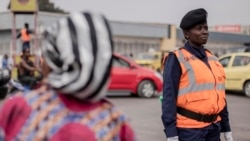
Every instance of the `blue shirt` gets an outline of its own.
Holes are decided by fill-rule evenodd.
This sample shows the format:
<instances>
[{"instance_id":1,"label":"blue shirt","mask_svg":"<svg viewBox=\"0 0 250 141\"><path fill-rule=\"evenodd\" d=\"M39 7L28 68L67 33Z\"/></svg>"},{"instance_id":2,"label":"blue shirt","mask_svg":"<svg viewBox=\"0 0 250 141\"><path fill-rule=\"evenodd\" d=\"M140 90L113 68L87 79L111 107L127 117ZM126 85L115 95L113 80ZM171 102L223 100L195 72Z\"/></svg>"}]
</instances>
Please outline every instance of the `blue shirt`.
<instances>
[{"instance_id":1,"label":"blue shirt","mask_svg":"<svg viewBox=\"0 0 250 141\"><path fill-rule=\"evenodd\" d=\"M8 69L8 59L5 59L5 57L2 61L2 69Z\"/></svg>"},{"instance_id":2,"label":"blue shirt","mask_svg":"<svg viewBox=\"0 0 250 141\"><path fill-rule=\"evenodd\" d=\"M165 64L164 67L163 77L164 81L163 86L163 91L162 112L162 120L164 127L164 131L167 137L171 137L178 136L177 130L176 127L176 117L177 109L176 102L178 91L180 78L182 73L180 65L176 56L173 52L170 52L168 56ZM203 47L195 48L197 47L191 47L187 42L184 47L189 52L194 55L201 60L210 68L207 57L206 52L205 54L206 49ZM222 119L221 122L221 132L226 132L231 131L229 123L227 105L226 105L224 109L221 111L220 115Z\"/></svg>"}]
</instances>

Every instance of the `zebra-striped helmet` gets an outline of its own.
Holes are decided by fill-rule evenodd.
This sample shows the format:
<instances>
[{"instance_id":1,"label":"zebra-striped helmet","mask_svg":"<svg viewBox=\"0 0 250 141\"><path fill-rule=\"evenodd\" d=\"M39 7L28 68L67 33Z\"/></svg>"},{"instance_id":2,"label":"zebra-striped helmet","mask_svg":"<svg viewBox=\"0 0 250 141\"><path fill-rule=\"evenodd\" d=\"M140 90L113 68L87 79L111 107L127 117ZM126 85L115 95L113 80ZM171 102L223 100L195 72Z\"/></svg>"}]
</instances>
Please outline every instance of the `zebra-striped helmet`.
<instances>
[{"instance_id":1,"label":"zebra-striped helmet","mask_svg":"<svg viewBox=\"0 0 250 141\"><path fill-rule=\"evenodd\" d=\"M92 101L96 101L100 99L105 95L110 76L112 61L112 56L113 48L112 37L110 29L108 22L104 16L100 14L97 14L86 12L82 13L75 13L71 14L66 18L62 19L44 31L45 44L42 50L45 59L48 65L52 70L48 76L48 80L50 85L54 88L66 94L71 94L78 98L85 100Z\"/></svg>"}]
</instances>

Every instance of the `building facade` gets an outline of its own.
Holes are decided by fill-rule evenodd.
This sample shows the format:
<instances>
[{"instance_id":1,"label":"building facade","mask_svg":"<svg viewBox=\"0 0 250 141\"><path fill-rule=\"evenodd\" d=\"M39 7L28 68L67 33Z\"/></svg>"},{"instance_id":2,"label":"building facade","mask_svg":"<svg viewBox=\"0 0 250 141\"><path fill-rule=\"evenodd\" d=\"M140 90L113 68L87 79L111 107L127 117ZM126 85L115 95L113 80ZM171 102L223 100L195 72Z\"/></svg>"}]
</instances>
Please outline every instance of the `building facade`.
<instances>
[{"instance_id":1,"label":"building facade","mask_svg":"<svg viewBox=\"0 0 250 141\"><path fill-rule=\"evenodd\" d=\"M135 57L139 54L144 52L153 51L171 50L177 47L183 46L183 40L184 38L181 30L174 25L168 24L162 24L140 23L123 22L115 21L111 21L111 27L114 37L113 36L114 46L114 51L127 56L131 56ZM219 55L229 52L236 51L240 51L245 45L250 44L250 36L246 35L214 32L211 32L208 42L206 45L207 48ZM0 13L0 54L12 53L12 13L9 11ZM68 16L64 14L59 14L43 12L38 12L38 34L42 27L45 27L63 17ZM16 15L16 31L18 32L23 26L25 22L29 23L31 29L34 29L34 15ZM17 39L17 52L20 52L21 42ZM38 48L43 45L39 36L38 44ZM31 43L34 47L34 38ZM37 52L34 49L33 52Z\"/></svg>"},{"instance_id":2,"label":"building facade","mask_svg":"<svg viewBox=\"0 0 250 141\"><path fill-rule=\"evenodd\" d=\"M163 49L167 50L168 48L172 48L176 46L176 38L175 34L176 30L173 25L165 24L155 24L135 23L131 23L111 21L111 27L114 37L113 42L114 40L114 50L119 53L126 55L132 54L135 56L142 52L146 52L150 50L159 51ZM12 31L11 33L12 27L12 12L4 12L0 14L0 20L4 22L0 22L0 54L11 53L12 47ZM61 18L68 15L63 14L59 14L43 12L38 12L38 25L37 29L39 34L39 29L47 26ZM25 22L29 23L31 29L34 29L34 17L31 15L16 15L16 31L18 32L23 26ZM21 43L18 39L16 43L17 47L17 52L21 52ZM42 44L41 40L38 40L38 46L41 46ZM34 47L34 38L31 43Z\"/></svg>"},{"instance_id":3,"label":"building facade","mask_svg":"<svg viewBox=\"0 0 250 141\"><path fill-rule=\"evenodd\" d=\"M205 46L205 48L209 49L211 51L215 54L219 56L225 54L225 53L236 52L240 52L244 51L247 46L249 45L250 41L250 37L249 35L239 34L226 33L218 32L214 32L210 31L209 34L209 38L207 43ZM183 45L183 43L184 37L181 29L177 29L177 45L178 47Z\"/></svg>"}]
</instances>

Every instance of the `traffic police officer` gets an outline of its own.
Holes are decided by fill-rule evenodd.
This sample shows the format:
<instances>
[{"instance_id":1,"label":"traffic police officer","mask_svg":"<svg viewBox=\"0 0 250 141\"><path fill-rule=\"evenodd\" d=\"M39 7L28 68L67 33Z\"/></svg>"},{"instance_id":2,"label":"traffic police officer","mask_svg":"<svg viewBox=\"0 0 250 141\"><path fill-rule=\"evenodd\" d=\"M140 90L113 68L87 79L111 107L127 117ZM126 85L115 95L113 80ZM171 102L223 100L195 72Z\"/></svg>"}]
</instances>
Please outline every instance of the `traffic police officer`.
<instances>
[{"instance_id":1,"label":"traffic police officer","mask_svg":"<svg viewBox=\"0 0 250 141\"><path fill-rule=\"evenodd\" d=\"M229 117L225 95L225 74L222 66L218 61L217 57L214 55L203 46L207 41L209 35L207 21L207 13L205 9L202 8L189 11L181 20L180 27L183 31L184 36L187 41L184 46L170 53L167 58L164 68L164 82L162 108L162 121L165 128L165 132L168 141L220 141L220 132L224 132L226 141L231 141L233 140L229 122Z\"/></svg>"}]
</instances>

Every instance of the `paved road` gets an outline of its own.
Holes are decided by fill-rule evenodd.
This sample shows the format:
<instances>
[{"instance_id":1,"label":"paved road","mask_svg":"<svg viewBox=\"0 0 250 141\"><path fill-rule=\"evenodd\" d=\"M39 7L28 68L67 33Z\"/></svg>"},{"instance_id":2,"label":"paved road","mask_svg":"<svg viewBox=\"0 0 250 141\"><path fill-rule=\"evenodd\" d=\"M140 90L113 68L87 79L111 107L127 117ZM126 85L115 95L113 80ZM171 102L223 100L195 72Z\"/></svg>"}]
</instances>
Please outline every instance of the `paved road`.
<instances>
[{"instance_id":1,"label":"paved road","mask_svg":"<svg viewBox=\"0 0 250 141\"><path fill-rule=\"evenodd\" d=\"M157 98L149 99L144 99L133 97L121 97L123 98L117 97L110 97L110 100L114 102L124 113L130 117L132 126L133 126L137 135L138 141L164 141L165 137L163 133L163 126L161 120L161 112L160 103Z\"/></svg>"},{"instance_id":2,"label":"paved road","mask_svg":"<svg viewBox=\"0 0 250 141\"><path fill-rule=\"evenodd\" d=\"M160 104L157 98L147 99L143 99L135 97L108 97L112 101L122 110L129 116L131 120L131 124L134 128L137 135L138 141L166 141L161 120L161 111ZM228 103L230 115L230 119L234 137L234 141L250 141L250 98L247 98L238 94L227 94ZM1 106L1 100L0 103Z\"/></svg>"},{"instance_id":3,"label":"paved road","mask_svg":"<svg viewBox=\"0 0 250 141\"><path fill-rule=\"evenodd\" d=\"M165 136L163 133L163 128L161 120L161 113L160 104L157 98L149 99L143 99L132 97L110 97L111 102L112 101L130 117L132 126L134 127L137 135L138 141L166 141ZM234 137L234 141L250 141L250 98L247 98L239 94L227 94L229 113L230 111L230 120Z\"/></svg>"}]
</instances>

